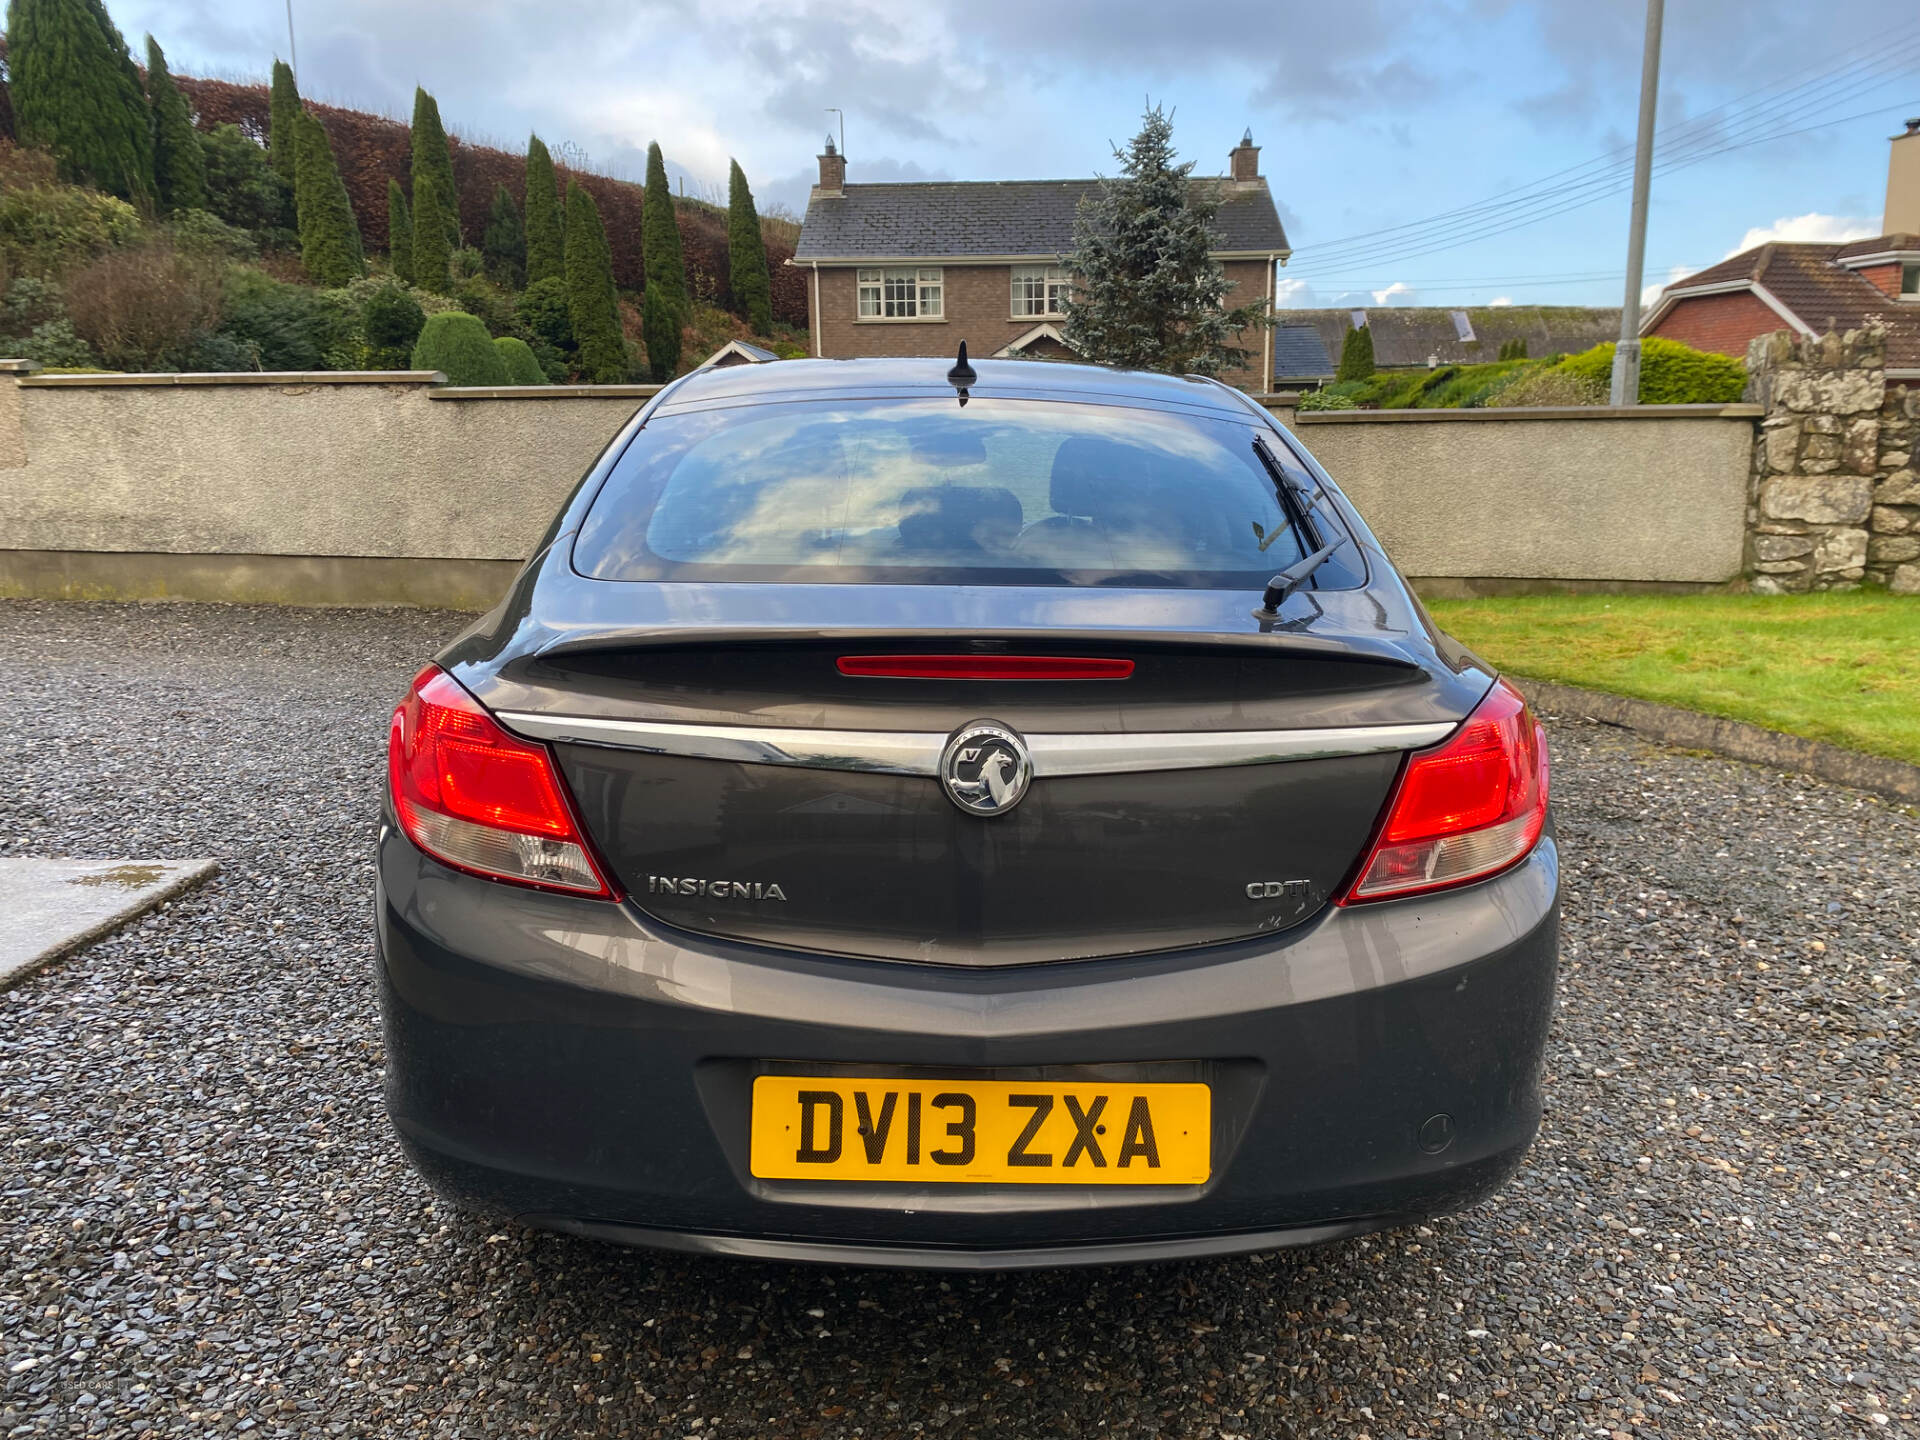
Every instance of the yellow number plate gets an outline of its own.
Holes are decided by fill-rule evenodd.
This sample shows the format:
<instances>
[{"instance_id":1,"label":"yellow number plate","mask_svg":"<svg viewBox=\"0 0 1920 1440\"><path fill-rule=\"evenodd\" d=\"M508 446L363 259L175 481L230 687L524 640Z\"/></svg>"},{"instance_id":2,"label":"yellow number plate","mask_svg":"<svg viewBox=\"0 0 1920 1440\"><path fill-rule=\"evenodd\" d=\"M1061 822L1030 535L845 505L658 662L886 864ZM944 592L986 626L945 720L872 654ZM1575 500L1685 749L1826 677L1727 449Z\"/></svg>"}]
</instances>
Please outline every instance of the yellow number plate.
<instances>
[{"instance_id":1,"label":"yellow number plate","mask_svg":"<svg viewBox=\"0 0 1920 1440\"><path fill-rule=\"evenodd\" d=\"M1200 1083L1139 1084L904 1080L776 1075L756 1077L752 1097L750 1167L755 1178L941 1183L1200 1184L1210 1175L1210 1091Z\"/></svg>"}]
</instances>

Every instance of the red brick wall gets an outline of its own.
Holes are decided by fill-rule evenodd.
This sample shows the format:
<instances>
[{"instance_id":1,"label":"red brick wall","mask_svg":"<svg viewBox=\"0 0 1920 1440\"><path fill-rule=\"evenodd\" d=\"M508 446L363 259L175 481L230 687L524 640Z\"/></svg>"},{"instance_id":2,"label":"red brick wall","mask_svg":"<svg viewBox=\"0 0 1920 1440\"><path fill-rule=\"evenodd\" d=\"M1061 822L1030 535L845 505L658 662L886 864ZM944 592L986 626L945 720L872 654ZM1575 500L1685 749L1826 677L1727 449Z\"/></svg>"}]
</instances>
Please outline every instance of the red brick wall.
<instances>
[{"instance_id":1,"label":"red brick wall","mask_svg":"<svg viewBox=\"0 0 1920 1440\"><path fill-rule=\"evenodd\" d=\"M828 357L953 357L962 338L974 359L990 356L1038 324L1061 324L1057 319L1011 316L1011 267L1007 265L945 265L943 269L945 315L941 320L863 320L857 317L857 267L821 267L818 274L818 312L814 318L819 353ZM1228 301L1235 305L1266 296L1265 261L1227 262L1227 273L1236 286ZM1265 390L1258 377L1265 336L1252 332L1240 342L1253 352L1253 366L1221 377L1231 384ZM805 276L811 293L811 272Z\"/></svg>"},{"instance_id":2,"label":"red brick wall","mask_svg":"<svg viewBox=\"0 0 1920 1440\"><path fill-rule=\"evenodd\" d=\"M1743 291L1681 299L1648 334L1680 342L1697 349L1744 359L1750 339L1790 327L1778 313L1750 293Z\"/></svg>"},{"instance_id":3,"label":"red brick wall","mask_svg":"<svg viewBox=\"0 0 1920 1440\"><path fill-rule=\"evenodd\" d=\"M1857 272L1886 295L1898 298L1902 268L1899 262L1890 263L1859 268Z\"/></svg>"}]
</instances>

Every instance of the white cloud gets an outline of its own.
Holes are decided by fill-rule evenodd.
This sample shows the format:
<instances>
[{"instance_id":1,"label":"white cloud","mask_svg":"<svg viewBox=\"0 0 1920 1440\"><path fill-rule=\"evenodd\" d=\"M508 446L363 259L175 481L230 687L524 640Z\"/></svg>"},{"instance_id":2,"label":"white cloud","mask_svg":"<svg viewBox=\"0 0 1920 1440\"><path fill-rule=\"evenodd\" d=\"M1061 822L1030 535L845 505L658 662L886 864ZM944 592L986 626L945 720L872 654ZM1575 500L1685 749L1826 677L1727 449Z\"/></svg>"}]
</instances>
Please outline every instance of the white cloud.
<instances>
[{"instance_id":1,"label":"white cloud","mask_svg":"<svg viewBox=\"0 0 1920 1440\"><path fill-rule=\"evenodd\" d=\"M1498 296L1488 302L1489 307L1495 307L1510 306L1514 303L1510 296Z\"/></svg>"},{"instance_id":2,"label":"white cloud","mask_svg":"<svg viewBox=\"0 0 1920 1440\"><path fill-rule=\"evenodd\" d=\"M1644 285L1641 294L1641 305L1643 310L1652 307L1658 300L1665 289L1694 273L1698 269L1705 267L1681 265L1670 268L1666 280L1657 281Z\"/></svg>"},{"instance_id":3,"label":"white cloud","mask_svg":"<svg viewBox=\"0 0 1920 1440\"><path fill-rule=\"evenodd\" d=\"M1770 226L1750 228L1739 242L1726 253L1726 258L1767 243L1790 242L1838 243L1877 235L1881 233L1878 221L1857 217L1843 217L1811 212L1800 216L1778 218Z\"/></svg>"},{"instance_id":4,"label":"white cloud","mask_svg":"<svg viewBox=\"0 0 1920 1440\"><path fill-rule=\"evenodd\" d=\"M1396 297L1408 297L1399 303L1411 304L1414 293L1413 288L1403 282L1393 282L1383 290L1370 290L1375 306L1384 306L1394 303Z\"/></svg>"},{"instance_id":5,"label":"white cloud","mask_svg":"<svg viewBox=\"0 0 1920 1440\"><path fill-rule=\"evenodd\" d=\"M1309 282L1301 279L1282 276L1276 285L1275 307L1287 309L1312 308L1318 304L1318 298Z\"/></svg>"}]
</instances>

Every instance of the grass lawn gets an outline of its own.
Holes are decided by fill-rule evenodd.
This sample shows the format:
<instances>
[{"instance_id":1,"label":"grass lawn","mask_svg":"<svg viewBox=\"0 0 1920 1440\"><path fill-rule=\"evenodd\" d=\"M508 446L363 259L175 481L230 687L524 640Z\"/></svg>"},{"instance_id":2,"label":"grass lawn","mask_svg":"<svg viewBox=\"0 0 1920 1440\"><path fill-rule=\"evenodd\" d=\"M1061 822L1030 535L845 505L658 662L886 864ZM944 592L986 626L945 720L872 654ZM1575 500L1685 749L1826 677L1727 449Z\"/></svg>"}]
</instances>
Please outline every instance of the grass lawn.
<instances>
[{"instance_id":1,"label":"grass lawn","mask_svg":"<svg viewBox=\"0 0 1920 1440\"><path fill-rule=\"evenodd\" d=\"M1505 672L1671 704L1920 764L1920 599L1871 591L1801 596L1705 595L1569 595L1434 601L1429 607L1438 623Z\"/></svg>"}]
</instances>

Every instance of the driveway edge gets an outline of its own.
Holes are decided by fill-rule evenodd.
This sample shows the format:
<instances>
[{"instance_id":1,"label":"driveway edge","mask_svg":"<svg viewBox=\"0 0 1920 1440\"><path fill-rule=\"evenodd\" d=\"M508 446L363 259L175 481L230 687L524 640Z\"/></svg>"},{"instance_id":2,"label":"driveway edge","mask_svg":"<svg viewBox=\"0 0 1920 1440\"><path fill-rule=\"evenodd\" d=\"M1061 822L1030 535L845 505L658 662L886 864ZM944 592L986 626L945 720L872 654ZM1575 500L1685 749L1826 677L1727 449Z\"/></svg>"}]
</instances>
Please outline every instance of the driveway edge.
<instances>
[{"instance_id":1,"label":"driveway edge","mask_svg":"<svg viewBox=\"0 0 1920 1440\"><path fill-rule=\"evenodd\" d=\"M1546 681L1515 677L1536 708L1627 728L1672 745L1710 751L1733 759L1811 775L1900 801L1920 804L1920 766L1864 753L1678 707Z\"/></svg>"}]
</instances>

